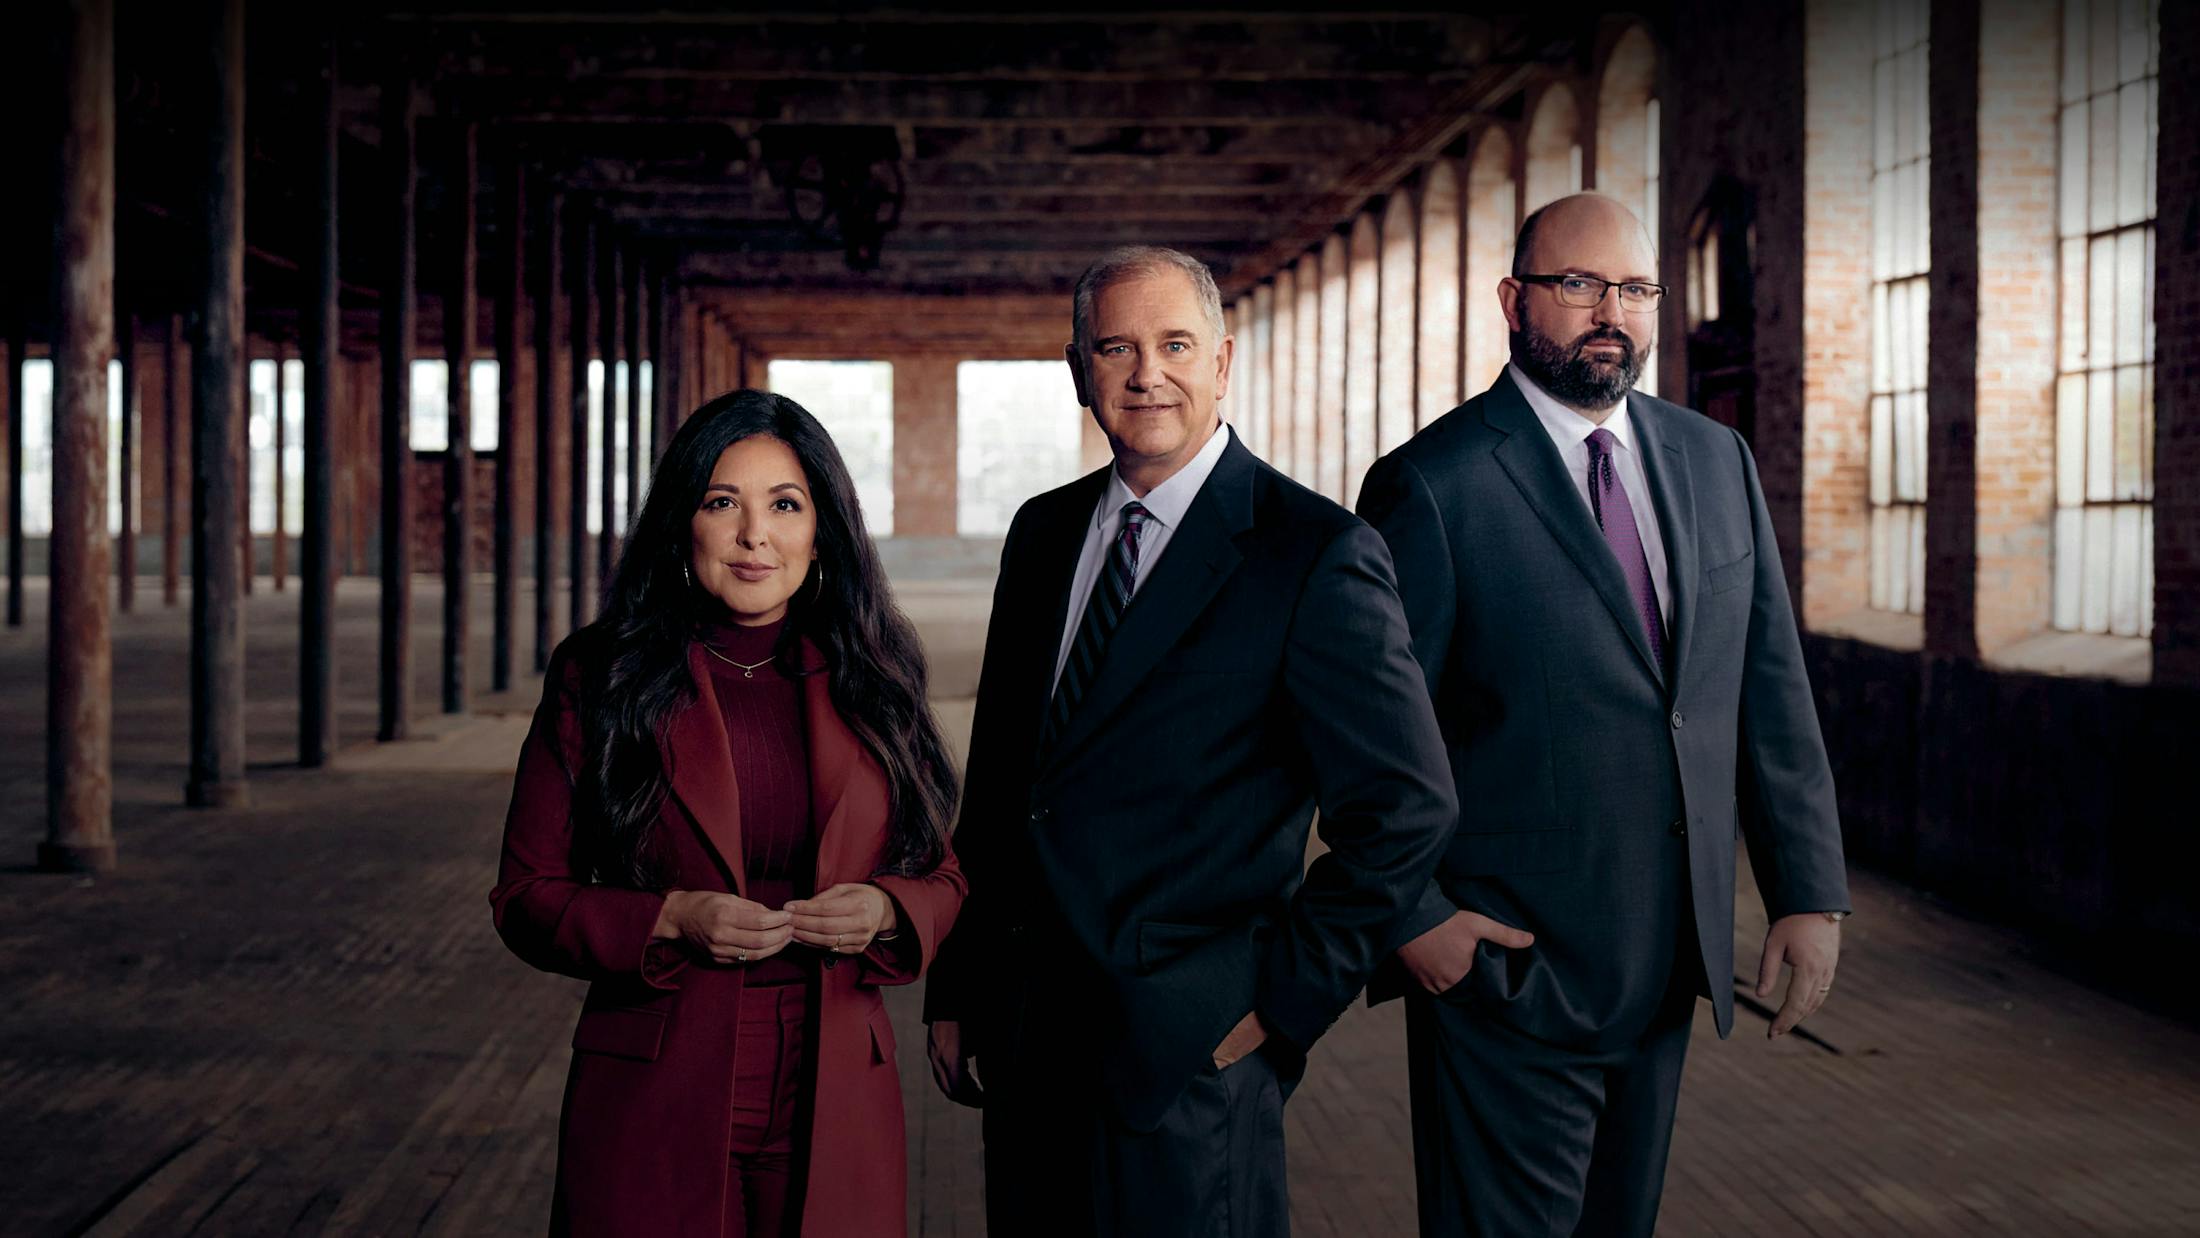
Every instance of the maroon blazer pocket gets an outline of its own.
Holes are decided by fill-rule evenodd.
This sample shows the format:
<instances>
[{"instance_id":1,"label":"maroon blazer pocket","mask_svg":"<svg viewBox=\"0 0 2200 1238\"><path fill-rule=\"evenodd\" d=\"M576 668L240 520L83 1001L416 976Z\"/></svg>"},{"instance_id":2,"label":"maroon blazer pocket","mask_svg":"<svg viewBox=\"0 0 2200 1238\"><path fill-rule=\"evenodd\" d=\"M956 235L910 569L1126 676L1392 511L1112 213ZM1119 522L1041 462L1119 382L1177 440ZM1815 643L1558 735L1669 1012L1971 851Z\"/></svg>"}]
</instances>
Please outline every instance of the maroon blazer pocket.
<instances>
[{"instance_id":1,"label":"maroon blazer pocket","mask_svg":"<svg viewBox=\"0 0 2200 1238\"><path fill-rule=\"evenodd\" d=\"M660 1052L666 1016L662 1011L621 1008L604 1008L584 1011L578 1021L571 1045L577 1051L603 1054L645 1061L655 1061Z\"/></svg>"}]
</instances>

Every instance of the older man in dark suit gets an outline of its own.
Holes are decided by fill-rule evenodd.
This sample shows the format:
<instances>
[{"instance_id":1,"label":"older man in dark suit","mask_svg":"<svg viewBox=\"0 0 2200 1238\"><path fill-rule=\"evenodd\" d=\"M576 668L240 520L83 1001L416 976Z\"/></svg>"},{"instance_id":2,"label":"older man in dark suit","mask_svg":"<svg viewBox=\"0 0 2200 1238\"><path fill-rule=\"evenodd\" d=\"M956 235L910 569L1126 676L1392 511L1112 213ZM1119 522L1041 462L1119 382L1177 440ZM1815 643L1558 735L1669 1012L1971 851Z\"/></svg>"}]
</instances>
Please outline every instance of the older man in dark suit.
<instances>
[{"instance_id":1,"label":"older man in dark suit","mask_svg":"<svg viewBox=\"0 0 2200 1238\"><path fill-rule=\"evenodd\" d=\"M981 675L964 808L954 841L972 889L958 927L936 962L926 998L934 1069L948 1095L984 1105L989 1224L996 1235L1272 1236L1288 1232L1281 1106L1310 1046L1361 989L1421 893L1456 811L1435 719L1413 657L1383 540L1351 514L1257 461L1220 421L1232 350L1211 275L1176 251L1137 248L1106 255L1078 282L1069 362L1079 395L1110 440L1113 466L1026 503L1007 535ZM1326 855L1305 864L1310 818L1318 805Z\"/></svg>"},{"instance_id":2,"label":"older man in dark suit","mask_svg":"<svg viewBox=\"0 0 2200 1238\"><path fill-rule=\"evenodd\" d=\"M1402 931L1394 987L1405 989L1423 1235L1649 1235L1653 1230L1695 999L1709 996L1720 1036L1730 1031L1736 832L1741 833L1772 920L1755 988L1767 996L1783 963L1792 974L1771 1034L1785 1034L1830 992L1847 895L1833 789L1775 541L1750 450L1731 429L1631 389L1652 346L1662 289L1642 225L1611 198L1577 194L1530 216L1498 294L1512 332L1512 363L1488 391L1438 420L1369 471L1359 508L1391 544L1419 658L1444 731L1463 812L1434 881Z\"/></svg>"}]
</instances>

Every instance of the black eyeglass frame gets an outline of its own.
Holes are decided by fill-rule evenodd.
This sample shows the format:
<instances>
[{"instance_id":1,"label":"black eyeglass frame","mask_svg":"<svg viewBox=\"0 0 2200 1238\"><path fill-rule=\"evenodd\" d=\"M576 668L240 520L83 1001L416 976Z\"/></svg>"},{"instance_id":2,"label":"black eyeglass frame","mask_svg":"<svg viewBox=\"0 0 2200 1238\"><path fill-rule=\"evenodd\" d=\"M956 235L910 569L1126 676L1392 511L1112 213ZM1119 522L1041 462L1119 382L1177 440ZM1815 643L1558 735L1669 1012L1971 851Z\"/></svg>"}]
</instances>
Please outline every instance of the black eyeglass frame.
<instances>
[{"instance_id":1,"label":"black eyeglass frame","mask_svg":"<svg viewBox=\"0 0 2200 1238\"><path fill-rule=\"evenodd\" d=\"M1630 305L1625 292L1621 293L1621 307L1632 312L1650 312L1659 308L1668 290L1666 285L1644 281L1612 281L1577 272L1557 274L1535 274L1519 275L1512 277L1523 284L1540 284L1553 286L1555 295L1563 305L1579 309L1595 309L1615 288L1640 287L1655 290L1648 305L1638 306ZM1560 288L1568 280L1579 280L1602 285L1597 295L1592 301L1577 304L1566 299Z\"/></svg>"}]
</instances>

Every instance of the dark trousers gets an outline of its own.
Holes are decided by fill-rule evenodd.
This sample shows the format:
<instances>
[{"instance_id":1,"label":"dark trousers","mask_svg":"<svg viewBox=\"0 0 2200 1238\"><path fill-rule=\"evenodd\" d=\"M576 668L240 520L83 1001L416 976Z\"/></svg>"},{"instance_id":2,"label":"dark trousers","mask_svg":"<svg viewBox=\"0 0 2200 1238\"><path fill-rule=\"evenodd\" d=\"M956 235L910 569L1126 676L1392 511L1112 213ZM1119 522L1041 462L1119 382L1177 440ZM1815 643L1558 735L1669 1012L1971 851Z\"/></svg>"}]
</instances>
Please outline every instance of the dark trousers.
<instances>
[{"instance_id":1,"label":"dark trousers","mask_svg":"<svg viewBox=\"0 0 2200 1238\"><path fill-rule=\"evenodd\" d=\"M996 1238L1284 1238L1289 1229L1282 1109L1300 1067L1293 1055L1258 1051L1222 1070L1206 1069L1192 1080L1153 1132L1127 1130L1087 1088L1068 1088L1043 1069L1025 1072L979 1060L987 1091L984 1121L988 1230Z\"/></svg>"},{"instance_id":2,"label":"dark trousers","mask_svg":"<svg viewBox=\"0 0 2200 1238\"><path fill-rule=\"evenodd\" d=\"M798 1150L807 1121L808 1092L804 1075L809 1046L809 985L800 981L780 985L747 987L741 995L735 1046L735 1074L732 1099L731 1157L722 1232L728 1238L780 1238L796 1234L800 1209Z\"/></svg>"},{"instance_id":3,"label":"dark trousers","mask_svg":"<svg viewBox=\"0 0 2200 1238\"><path fill-rule=\"evenodd\" d=\"M1652 1235L1661 1197L1681 1076L1691 1027L1695 995L1681 992L1669 999L1637 1039L1605 1053L1562 1049L1523 1035L1455 998L1413 992L1406 997L1413 1127L1421 1238L1596 1238Z\"/></svg>"}]
</instances>

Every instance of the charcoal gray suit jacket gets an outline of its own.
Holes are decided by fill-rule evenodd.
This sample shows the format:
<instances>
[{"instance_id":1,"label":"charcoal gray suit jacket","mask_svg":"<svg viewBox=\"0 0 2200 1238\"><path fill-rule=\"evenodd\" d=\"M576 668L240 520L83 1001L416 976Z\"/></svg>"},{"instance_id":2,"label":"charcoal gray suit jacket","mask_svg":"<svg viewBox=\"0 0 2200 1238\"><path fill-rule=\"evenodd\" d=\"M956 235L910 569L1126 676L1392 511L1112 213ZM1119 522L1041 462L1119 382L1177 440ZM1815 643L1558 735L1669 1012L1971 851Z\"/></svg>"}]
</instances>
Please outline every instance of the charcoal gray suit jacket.
<instances>
[{"instance_id":1,"label":"charcoal gray suit jacket","mask_svg":"<svg viewBox=\"0 0 2200 1238\"><path fill-rule=\"evenodd\" d=\"M971 892L928 978L926 1019L960 1021L989 1090L1016 1076L1070 1103L1104 1104L1134 1130L1150 1130L1242 1015L1257 1010L1284 1046L1303 1052L1358 995L1426 885L1456 812L1438 729L1412 652L1383 540L1351 513L1276 473L1233 438L1124 614L1081 704L1048 750L1038 747L1081 545L1108 477L1106 469L1027 502L1006 536L981 673L963 807L954 840ZM1327 853L1307 865L1308 830L1317 804Z\"/></svg>"},{"instance_id":2,"label":"charcoal gray suit jacket","mask_svg":"<svg viewBox=\"0 0 2200 1238\"><path fill-rule=\"evenodd\" d=\"M1465 907L1535 933L1534 945L1517 951L1483 944L1472 972L1449 996L1550 1043L1604 1049L1638 1033L1674 984L1711 997L1722 1037L1731 1029L1736 835L1746 838L1757 883L1772 916L1849 908L1834 791L1775 540L1751 453L1738 434L1687 409L1637 393L1627 397L1670 567L1668 665L1660 672L1615 559L1548 434L1509 376L1489 390L1433 423L1370 469L1358 508L1390 544L1418 656L1442 727L1462 811L1433 883L1401 931L1401 943ZM1374 996L1399 991L1403 969L1387 968Z\"/></svg>"}]
</instances>

